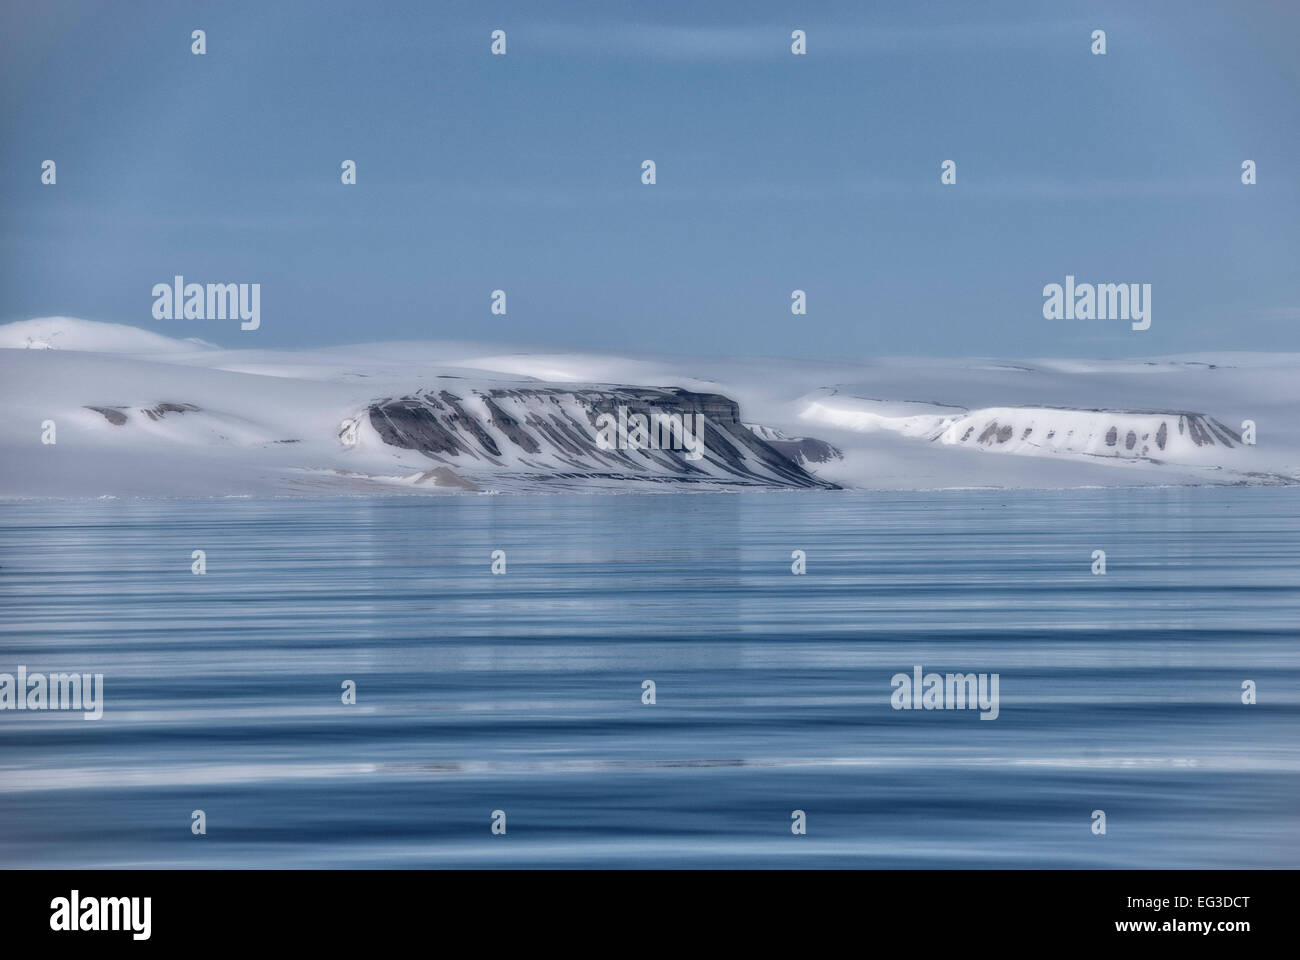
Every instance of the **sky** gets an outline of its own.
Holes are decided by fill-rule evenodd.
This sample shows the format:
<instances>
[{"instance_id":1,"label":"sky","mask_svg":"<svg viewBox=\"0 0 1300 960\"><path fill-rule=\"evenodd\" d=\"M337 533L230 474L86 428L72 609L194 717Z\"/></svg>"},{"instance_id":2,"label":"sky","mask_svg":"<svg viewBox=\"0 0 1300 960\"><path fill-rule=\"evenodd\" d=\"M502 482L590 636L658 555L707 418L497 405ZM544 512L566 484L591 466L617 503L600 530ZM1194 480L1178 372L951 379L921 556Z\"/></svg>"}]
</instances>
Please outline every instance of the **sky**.
<instances>
[{"instance_id":1,"label":"sky","mask_svg":"<svg viewBox=\"0 0 1300 960\"><path fill-rule=\"evenodd\" d=\"M1226 350L1300 350L1300 57L1300 4L1288 2L1011 3L1007 2L544 2L52 2L0 6L0 323L55 314L122 323L233 347L291 347L418 339L458 339L625 352L844 358L882 355L1123 357ZM261 328L246 332L228 320L155 320L152 287L179 275L198 283L261 283ZM1125 320L1044 320L1044 285L1077 282L1151 284L1151 329L1133 332ZM792 30L807 31L807 55L791 55ZM790 313L794 289L806 291L807 315ZM357 184L340 183L342 161L356 161ZM506 31L506 56L490 54L495 29ZM192 30L206 31L206 54L191 54ZM1106 55L1091 54L1094 29L1106 30ZM940 183L942 161L956 162L957 183ZM56 161L57 183L40 183L44 160ZM1257 184L1240 183L1245 159L1256 162ZM641 183L642 161L656 162L656 184ZM489 310L495 289L507 295L504 317Z\"/></svg>"}]
</instances>

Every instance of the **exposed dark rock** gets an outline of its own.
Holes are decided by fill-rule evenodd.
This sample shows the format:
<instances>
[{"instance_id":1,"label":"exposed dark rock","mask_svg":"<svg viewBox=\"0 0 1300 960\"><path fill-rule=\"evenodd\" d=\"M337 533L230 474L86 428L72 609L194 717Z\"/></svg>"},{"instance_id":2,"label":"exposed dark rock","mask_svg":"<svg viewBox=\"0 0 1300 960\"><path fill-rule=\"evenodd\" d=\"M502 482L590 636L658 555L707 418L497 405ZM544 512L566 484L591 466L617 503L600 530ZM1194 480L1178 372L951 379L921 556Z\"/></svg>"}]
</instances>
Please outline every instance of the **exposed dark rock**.
<instances>
[{"instance_id":1,"label":"exposed dark rock","mask_svg":"<svg viewBox=\"0 0 1300 960\"><path fill-rule=\"evenodd\" d=\"M152 420L156 421L163 418L167 413L175 413L196 412L200 410L198 406L188 403L181 403L163 402L149 408L141 408L143 412Z\"/></svg>"},{"instance_id":2,"label":"exposed dark rock","mask_svg":"<svg viewBox=\"0 0 1300 960\"><path fill-rule=\"evenodd\" d=\"M486 414L472 412L480 405L445 391L378 400L367 409L371 425L386 444L423 453L432 459L455 463L457 470L509 471L513 476L526 477L507 465L508 460L537 464L543 471L528 478L537 480L624 479L688 482L735 486L836 487L809 474L792 455L805 452L821 457L840 453L828 444L808 439L792 440L786 450L758 437L740 421L737 403L724 396L670 388L613 387L603 388L536 387L491 388L474 394ZM620 406L630 414L690 417L703 414L703 457L692 462L681 449L601 449L596 443L597 419L604 413L617 418Z\"/></svg>"},{"instance_id":3,"label":"exposed dark rock","mask_svg":"<svg viewBox=\"0 0 1300 960\"><path fill-rule=\"evenodd\" d=\"M1005 443L1011 438L1014 428L1010 424L1001 426L994 420L988 423L976 442L987 444L991 439L999 444Z\"/></svg>"},{"instance_id":4,"label":"exposed dark rock","mask_svg":"<svg viewBox=\"0 0 1300 960\"><path fill-rule=\"evenodd\" d=\"M480 489L477 485L461 477L445 465L423 472L417 481L423 483L431 481L437 486L450 487L473 491Z\"/></svg>"},{"instance_id":5,"label":"exposed dark rock","mask_svg":"<svg viewBox=\"0 0 1300 960\"><path fill-rule=\"evenodd\" d=\"M87 406L86 408L103 415L108 422L113 425L119 426L126 423L127 417L122 411L124 408L105 407Z\"/></svg>"},{"instance_id":6,"label":"exposed dark rock","mask_svg":"<svg viewBox=\"0 0 1300 960\"><path fill-rule=\"evenodd\" d=\"M749 423L744 425L759 438L797 464L802 465L806 463L825 463L843 458L843 453L833 445L825 441L809 437L791 437L776 429L755 424Z\"/></svg>"},{"instance_id":7,"label":"exposed dark rock","mask_svg":"<svg viewBox=\"0 0 1300 960\"><path fill-rule=\"evenodd\" d=\"M812 463L824 463L843 458L843 453L830 443L814 438L801 437L797 438L766 439L766 443L797 464Z\"/></svg>"}]
</instances>

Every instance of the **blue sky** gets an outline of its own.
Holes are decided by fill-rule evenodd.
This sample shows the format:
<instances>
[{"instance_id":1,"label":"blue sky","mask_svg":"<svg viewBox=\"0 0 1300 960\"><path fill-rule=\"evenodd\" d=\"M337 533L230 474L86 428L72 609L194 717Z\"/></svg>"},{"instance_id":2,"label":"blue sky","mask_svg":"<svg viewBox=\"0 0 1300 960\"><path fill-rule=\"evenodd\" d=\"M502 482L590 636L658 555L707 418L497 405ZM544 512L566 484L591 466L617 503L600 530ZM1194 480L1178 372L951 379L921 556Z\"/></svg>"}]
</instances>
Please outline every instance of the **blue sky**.
<instances>
[{"instance_id":1,"label":"blue sky","mask_svg":"<svg viewBox=\"0 0 1300 960\"><path fill-rule=\"evenodd\" d=\"M249 348L446 337L653 352L830 357L891 355L1120 356L1223 349L1300 350L1300 67L1294 54L1300 11L1296 3L867 3L528 2L512 3L19 3L0 9L0 322L63 313ZM1153 327L1137 334L1123 321L1044 321L1041 288L1070 273L1082 281L1151 283ZM178 273L195 282L260 282L262 328L246 334L230 321L153 320L151 287ZM808 31L808 56L789 54L793 28ZM790 291L807 290L808 316L790 315ZM489 34L507 30L508 55L489 55ZM507 317L489 313L494 288L508 291ZM1108 55L1091 56L1089 34L1106 29ZM342 160L357 161L358 185L339 184ZM1241 160L1257 162L1258 185L1240 185ZM192 29L207 31L207 55L190 54ZM944 159L958 162L956 186L939 184ZM57 186L39 183L44 159L57 161ZM657 162L657 185L640 184L642 160Z\"/></svg>"}]
</instances>

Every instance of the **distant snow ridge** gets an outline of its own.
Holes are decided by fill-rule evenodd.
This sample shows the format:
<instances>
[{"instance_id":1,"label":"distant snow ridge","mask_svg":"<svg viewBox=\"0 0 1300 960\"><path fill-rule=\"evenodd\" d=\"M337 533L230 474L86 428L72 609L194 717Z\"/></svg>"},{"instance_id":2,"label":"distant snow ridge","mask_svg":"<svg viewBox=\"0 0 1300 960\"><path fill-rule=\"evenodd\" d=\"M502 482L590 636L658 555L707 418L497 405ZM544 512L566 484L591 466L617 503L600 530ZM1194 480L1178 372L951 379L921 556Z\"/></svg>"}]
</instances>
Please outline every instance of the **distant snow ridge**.
<instances>
[{"instance_id":1,"label":"distant snow ridge","mask_svg":"<svg viewBox=\"0 0 1300 960\"><path fill-rule=\"evenodd\" d=\"M1007 453L1063 453L1157 459L1194 459L1200 448L1218 446L1232 448L1242 443L1240 435L1209 415L1187 412L1144 413L1138 412L1003 407L975 410L944 423L937 437L944 444L974 444Z\"/></svg>"},{"instance_id":2,"label":"distant snow ridge","mask_svg":"<svg viewBox=\"0 0 1300 960\"><path fill-rule=\"evenodd\" d=\"M1198 412L1153 412L1033 406L1000 406L953 412L954 408L922 403L839 398L811 403L802 417L862 432L891 431L906 437L1022 455L1060 454L1194 462L1206 459L1202 452L1209 447L1235 448L1242 445L1242 436L1216 419Z\"/></svg>"},{"instance_id":3,"label":"distant snow ridge","mask_svg":"<svg viewBox=\"0 0 1300 960\"><path fill-rule=\"evenodd\" d=\"M463 390L458 394L446 389L377 401L368 407L368 423L386 445L417 451L475 481L511 478L535 482L576 481L644 481L724 487L767 487L836 488L805 471L801 464L741 423L737 403L721 395L697 393L675 388L609 387L573 387L568 385ZM601 449L596 442L596 420L602 413L616 414L621 405L631 414L704 414L704 457L691 462L679 451L644 449Z\"/></svg>"},{"instance_id":4,"label":"distant snow ridge","mask_svg":"<svg viewBox=\"0 0 1300 960\"><path fill-rule=\"evenodd\" d=\"M825 463L843 458L843 452L826 441L808 437L791 437L774 428L746 422L744 426L757 436L795 462L801 465L808 463Z\"/></svg>"},{"instance_id":5,"label":"distant snow ridge","mask_svg":"<svg viewBox=\"0 0 1300 960\"><path fill-rule=\"evenodd\" d=\"M275 439L264 424L226 411L213 411L188 402L162 401L145 406L111 405L83 405L85 409L101 415L108 424L118 428L125 427L128 434L135 432L157 439L188 445L218 444L235 446L273 443L294 443L300 441Z\"/></svg>"},{"instance_id":6,"label":"distant snow ridge","mask_svg":"<svg viewBox=\"0 0 1300 960\"><path fill-rule=\"evenodd\" d=\"M132 326L60 316L54 316L14 322L0 326L0 348L18 349L65 350L105 353L142 355L188 353L215 349L213 345L197 338L176 339Z\"/></svg>"}]
</instances>

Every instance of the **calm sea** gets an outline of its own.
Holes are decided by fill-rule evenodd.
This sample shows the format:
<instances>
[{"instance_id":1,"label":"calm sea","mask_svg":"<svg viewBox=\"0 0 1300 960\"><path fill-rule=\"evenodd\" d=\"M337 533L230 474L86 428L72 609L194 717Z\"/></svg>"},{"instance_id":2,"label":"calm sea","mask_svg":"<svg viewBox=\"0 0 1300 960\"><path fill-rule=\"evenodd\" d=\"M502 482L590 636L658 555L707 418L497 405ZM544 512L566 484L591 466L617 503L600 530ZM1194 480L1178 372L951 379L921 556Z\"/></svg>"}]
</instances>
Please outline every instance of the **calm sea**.
<instances>
[{"instance_id":1,"label":"calm sea","mask_svg":"<svg viewBox=\"0 0 1300 960\"><path fill-rule=\"evenodd\" d=\"M364 867L493 866L1177 867L1300 866L1300 490L1245 487L1058 492L814 493L172 501L8 502L0 504L0 671L102 673L105 714L0 710L0 866ZM984 721L976 710L893 710L891 677L923 671L998 674L999 716ZM191 573L193 550L206 551L206 574ZM1105 550L1107 573L1093 575L1093 551ZM806 574L791 573L794 550L806 552ZM791 833L794 810L804 811L806 835ZM1258 703L1243 704L1243 682L1254 681ZM204 811L206 835L191 832L195 810ZM493 835L494 810L505 812L505 835ZM496 550L505 551L505 574L491 573ZM1096 810L1105 811L1106 834L1092 832ZM655 704L642 703L645 680L654 681ZM341 703L350 679L357 703Z\"/></svg>"}]
</instances>

